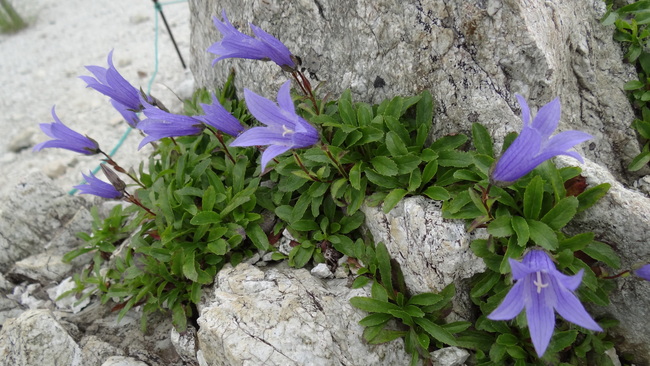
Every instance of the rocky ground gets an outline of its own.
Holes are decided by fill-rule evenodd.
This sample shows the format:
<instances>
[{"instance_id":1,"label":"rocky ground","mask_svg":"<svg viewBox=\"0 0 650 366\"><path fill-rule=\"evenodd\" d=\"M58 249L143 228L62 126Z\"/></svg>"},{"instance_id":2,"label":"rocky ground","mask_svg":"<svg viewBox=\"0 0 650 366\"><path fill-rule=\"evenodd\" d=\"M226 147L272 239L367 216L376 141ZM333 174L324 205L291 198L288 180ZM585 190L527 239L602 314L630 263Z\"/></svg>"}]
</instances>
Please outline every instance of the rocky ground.
<instances>
[{"instance_id":1,"label":"rocky ground","mask_svg":"<svg viewBox=\"0 0 650 366\"><path fill-rule=\"evenodd\" d=\"M107 54L114 49L114 63L123 76L133 84L146 90L155 70L155 31L156 15L153 2L142 0L124 0L89 2L82 0L34 0L30 1L12 1L21 15L29 22L29 27L14 34L0 34L0 161L1 178L0 197L5 195L25 174L40 171L53 178L58 186L68 190L80 181L81 173L97 167L98 158L82 156L65 150L47 149L37 153L32 151L33 145L48 139L38 128L38 124L52 122L51 109L55 104L58 117L68 126L97 140L105 151L111 151L127 128L119 114L113 110L106 97L91 89L87 89L78 75L88 75L85 65L107 66ZM189 71L183 69L162 22L159 17L159 67L150 91L167 105L178 108L179 103L174 93L185 95L192 90ZM189 11L187 2L163 5L163 10L184 58L189 63ZM133 133L117 153L116 160L127 166L138 161L141 155L136 154L139 136Z\"/></svg>"}]
</instances>

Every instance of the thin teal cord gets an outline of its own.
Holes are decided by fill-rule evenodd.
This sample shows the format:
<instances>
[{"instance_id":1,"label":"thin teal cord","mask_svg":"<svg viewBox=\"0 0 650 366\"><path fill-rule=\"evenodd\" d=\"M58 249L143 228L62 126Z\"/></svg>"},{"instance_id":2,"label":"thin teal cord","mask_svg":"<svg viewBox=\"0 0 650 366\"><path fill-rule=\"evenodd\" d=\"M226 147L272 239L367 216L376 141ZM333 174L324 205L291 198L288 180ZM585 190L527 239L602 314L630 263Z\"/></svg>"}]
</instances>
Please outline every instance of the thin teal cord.
<instances>
[{"instance_id":1,"label":"thin teal cord","mask_svg":"<svg viewBox=\"0 0 650 366\"><path fill-rule=\"evenodd\" d=\"M188 1L186 0L177 0L164 3L154 3L154 11L155 15L154 24L154 70L148 83L147 90L148 96L151 92L152 86L159 69L159 51L158 47L159 31L159 10L165 5L169 5ZM133 129L130 125L113 148L109 153L109 156L114 156L126 140ZM73 188L67 193L70 195L74 195L79 189ZM97 174L100 169L100 165L92 170L92 175ZM86 184L86 180L82 180L79 185Z\"/></svg>"}]
</instances>

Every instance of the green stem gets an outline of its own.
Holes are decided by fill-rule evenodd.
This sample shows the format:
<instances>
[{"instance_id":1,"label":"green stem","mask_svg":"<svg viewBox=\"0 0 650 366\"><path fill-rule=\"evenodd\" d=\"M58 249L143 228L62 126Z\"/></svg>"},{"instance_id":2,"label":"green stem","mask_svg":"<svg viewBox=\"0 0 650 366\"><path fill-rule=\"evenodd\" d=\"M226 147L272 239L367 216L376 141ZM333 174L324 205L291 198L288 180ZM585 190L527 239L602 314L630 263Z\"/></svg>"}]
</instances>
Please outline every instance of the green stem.
<instances>
[{"instance_id":1,"label":"green stem","mask_svg":"<svg viewBox=\"0 0 650 366\"><path fill-rule=\"evenodd\" d=\"M232 155L230 153L223 139L223 136L221 132L218 132L218 133L211 129L209 130L216 136L218 140L221 144L226 154L233 164L237 163L236 162Z\"/></svg>"},{"instance_id":2,"label":"green stem","mask_svg":"<svg viewBox=\"0 0 650 366\"><path fill-rule=\"evenodd\" d=\"M298 154L293 150L292 151L293 155L296 161L301 168L308 176L311 180L320 182L321 180L317 177L312 174L304 165Z\"/></svg>"},{"instance_id":3,"label":"green stem","mask_svg":"<svg viewBox=\"0 0 650 366\"><path fill-rule=\"evenodd\" d=\"M341 175L347 179L349 179L349 176L347 172L342 166L338 160L333 156L327 144L321 144L322 148L325 152L328 157L334 164L337 169Z\"/></svg>"}]
</instances>

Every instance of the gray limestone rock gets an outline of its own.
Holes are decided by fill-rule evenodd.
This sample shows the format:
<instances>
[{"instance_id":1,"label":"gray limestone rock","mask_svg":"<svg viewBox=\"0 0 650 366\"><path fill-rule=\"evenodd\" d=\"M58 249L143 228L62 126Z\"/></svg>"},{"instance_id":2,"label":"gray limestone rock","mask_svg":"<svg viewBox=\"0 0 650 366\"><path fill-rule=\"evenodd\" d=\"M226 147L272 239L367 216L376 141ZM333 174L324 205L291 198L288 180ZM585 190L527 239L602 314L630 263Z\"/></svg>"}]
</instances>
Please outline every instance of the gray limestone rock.
<instances>
[{"instance_id":1,"label":"gray limestone rock","mask_svg":"<svg viewBox=\"0 0 650 366\"><path fill-rule=\"evenodd\" d=\"M447 347L435 351L431 353L432 361L432 366L463 366L470 355L468 351L464 349L456 347Z\"/></svg>"},{"instance_id":2,"label":"gray limestone rock","mask_svg":"<svg viewBox=\"0 0 650 366\"><path fill-rule=\"evenodd\" d=\"M352 290L346 287L346 280L322 281L312 276L307 270L289 268L284 262L278 265L260 268L243 263L234 268L227 266L218 273L212 294L204 296L199 306L200 312L198 338L203 361L208 365L339 365L404 365L409 363L409 356L404 352L402 340L379 345L367 345L362 336L363 329L357 322L368 314L350 306L349 299L355 296L368 296L368 289Z\"/></svg>"},{"instance_id":3,"label":"gray limestone rock","mask_svg":"<svg viewBox=\"0 0 650 366\"><path fill-rule=\"evenodd\" d=\"M206 52L207 47L222 38L210 20L225 9L231 22L243 32L250 34L249 22L262 28L284 42L293 53L301 57L307 74L314 85L322 83L319 94L336 96L349 87L355 100L375 103L397 95L411 95L430 89L436 103L436 113L432 133L434 137L470 130L471 122L483 123L500 142L508 132L521 130L519 107L513 94L518 93L526 97L534 110L559 95L563 112L559 130L578 129L594 135L594 140L579 147L580 152L609 169L619 178L629 175L624 168L640 150L633 131L629 126L634 117L622 85L636 76L632 66L623 63L620 45L612 39L613 27L598 22L605 9L601 0L535 0L529 1L495 0L473 1L458 0L426 1L419 0L354 2L335 0L271 2L252 0L190 0L192 36L191 51L193 56L191 66L197 85L212 88L223 84L232 67L237 71L236 83L239 89L246 87L269 98L274 97L278 86L290 77L273 63L238 59L221 60L214 67L210 64L216 56ZM639 174L649 174L647 168Z\"/></svg>"},{"instance_id":4,"label":"gray limestone rock","mask_svg":"<svg viewBox=\"0 0 650 366\"><path fill-rule=\"evenodd\" d=\"M407 287L414 293L431 292L438 292L451 283L460 281L471 277L475 274L485 271L486 267L482 259L474 255L470 248L470 242L477 235L487 236L483 229L476 230L476 234L468 234L463 220L447 220L442 218L441 203L421 196L415 196L404 199L387 214L382 213L381 207L363 207L362 209L366 215L366 225L372 234L376 242L383 242L394 260L400 264Z\"/></svg>"},{"instance_id":5,"label":"gray limestone rock","mask_svg":"<svg viewBox=\"0 0 650 366\"><path fill-rule=\"evenodd\" d=\"M123 352L107 342L102 341L99 337L93 335L82 337L79 344L82 350L82 354L84 362L84 366L100 366L111 357L116 356L124 356Z\"/></svg>"},{"instance_id":6,"label":"gray limestone rock","mask_svg":"<svg viewBox=\"0 0 650 366\"><path fill-rule=\"evenodd\" d=\"M49 310L28 310L15 319L6 320L0 332L0 363L7 365L59 365L82 366L82 351L65 329L55 318Z\"/></svg>"},{"instance_id":7,"label":"gray limestone rock","mask_svg":"<svg viewBox=\"0 0 650 366\"><path fill-rule=\"evenodd\" d=\"M117 356L112 356L107 359L101 366L150 366L146 363L131 357Z\"/></svg>"},{"instance_id":8,"label":"gray limestone rock","mask_svg":"<svg viewBox=\"0 0 650 366\"><path fill-rule=\"evenodd\" d=\"M621 258L622 269L629 269L638 264L650 263L650 198L638 192L626 188L621 184L605 169L587 159L581 168L589 188L605 182L611 184L611 189L601 200L589 209L577 215L565 231L572 235L592 230L596 235L596 240L609 244ZM594 313L608 313L620 321L620 325L611 331L615 334L621 336L621 342L615 345L625 352L630 352L644 362L638 361L642 364L650 362L650 336L647 312L650 307L650 282L632 276L616 279L618 287L610 296L611 304L606 309L591 307ZM571 159L559 156L556 160L558 166L574 166L575 162Z\"/></svg>"},{"instance_id":9,"label":"gray limestone rock","mask_svg":"<svg viewBox=\"0 0 650 366\"><path fill-rule=\"evenodd\" d=\"M0 203L0 271L6 272L13 263L30 255L40 253L46 243L54 238L62 231L66 231L66 226L80 209L87 204L83 198L70 196L62 190L43 174L38 173L26 176Z\"/></svg>"}]
</instances>

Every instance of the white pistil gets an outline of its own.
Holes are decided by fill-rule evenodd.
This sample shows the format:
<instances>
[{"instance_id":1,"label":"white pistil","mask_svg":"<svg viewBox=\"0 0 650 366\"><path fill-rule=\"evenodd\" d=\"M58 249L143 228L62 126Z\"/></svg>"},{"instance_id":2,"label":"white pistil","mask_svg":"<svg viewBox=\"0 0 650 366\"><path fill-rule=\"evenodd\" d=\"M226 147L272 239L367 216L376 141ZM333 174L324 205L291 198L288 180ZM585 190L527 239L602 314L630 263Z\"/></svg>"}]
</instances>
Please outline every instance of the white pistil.
<instances>
[{"instance_id":1,"label":"white pistil","mask_svg":"<svg viewBox=\"0 0 650 366\"><path fill-rule=\"evenodd\" d=\"M284 125L282 125L283 130L284 132L282 134L283 138L286 134L288 134L294 133L294 131L288 128Z\"/></svg>"},{"instance_id":2,"label":"white pistil","mask_svg":"<svg viewBox=\"0 0 650 366\"><path fill-rule=\"evenodd\" d=\"M537 288L537 292L538 294L541 293L542 288L545 288L549 286L549 283L542 283L542 281L541 272L539 271L536 272L537 280L535 281L533 281L533 283Z\"/></svg>"}]
</instances>

